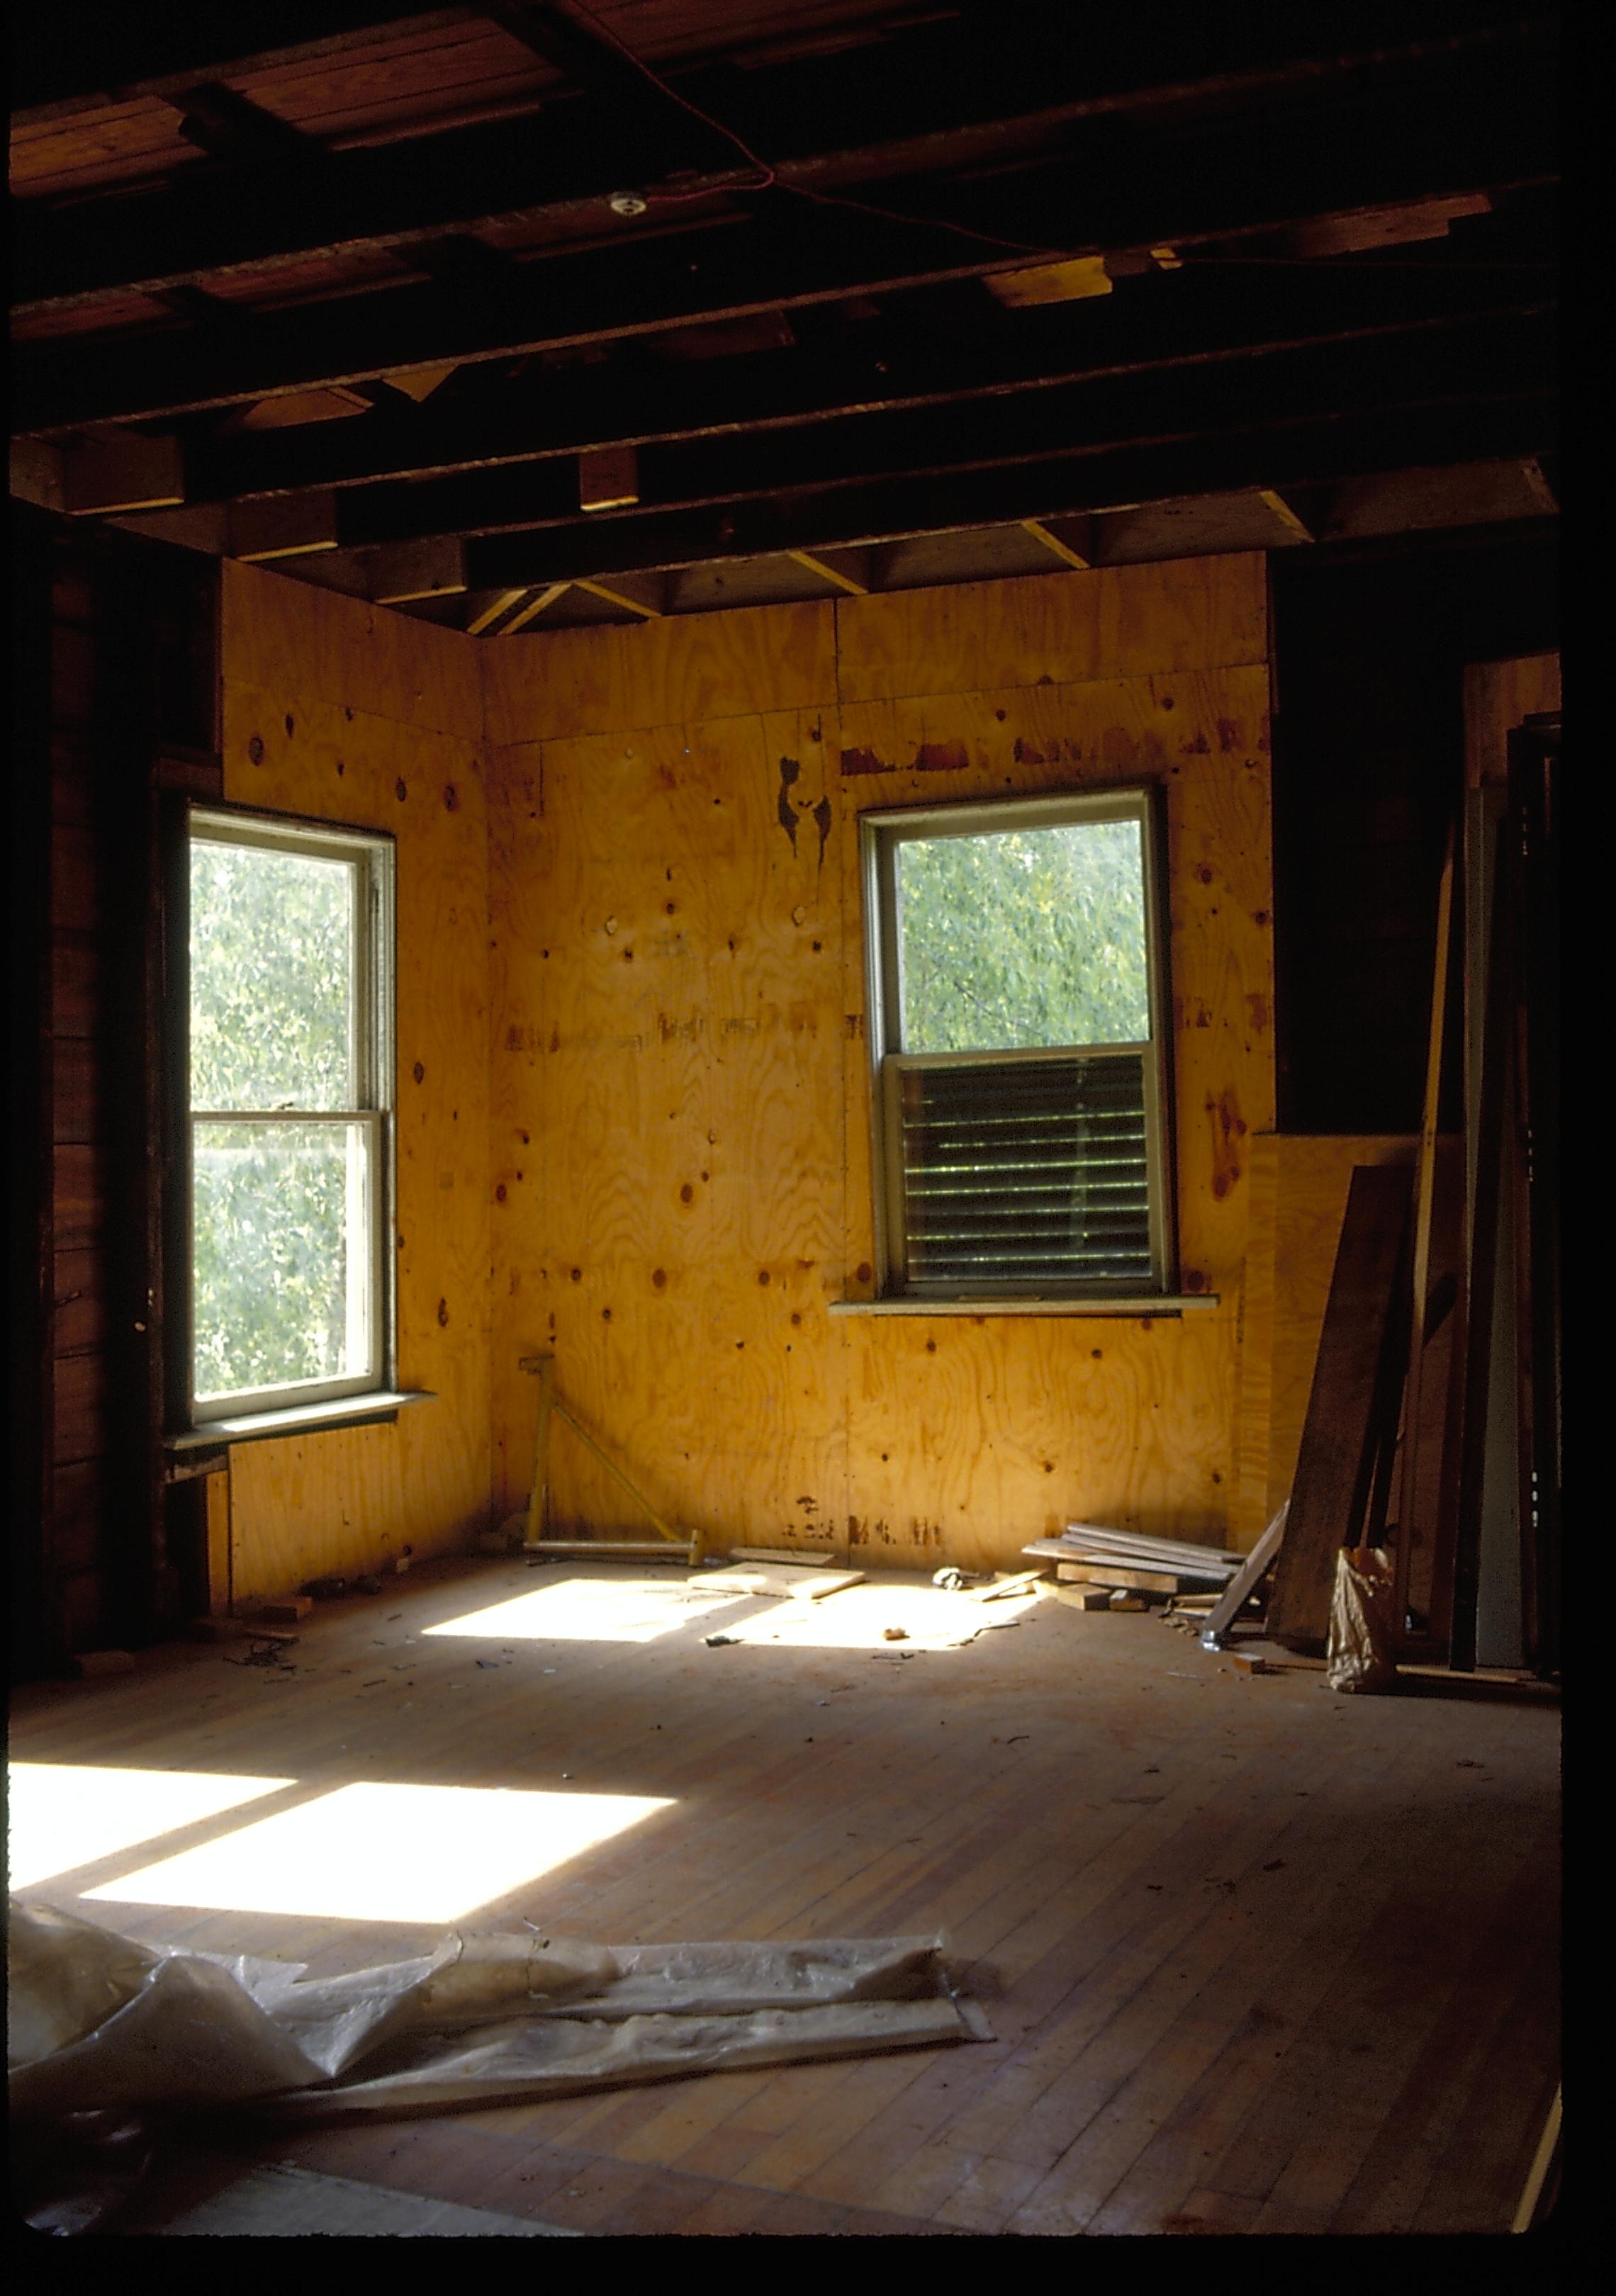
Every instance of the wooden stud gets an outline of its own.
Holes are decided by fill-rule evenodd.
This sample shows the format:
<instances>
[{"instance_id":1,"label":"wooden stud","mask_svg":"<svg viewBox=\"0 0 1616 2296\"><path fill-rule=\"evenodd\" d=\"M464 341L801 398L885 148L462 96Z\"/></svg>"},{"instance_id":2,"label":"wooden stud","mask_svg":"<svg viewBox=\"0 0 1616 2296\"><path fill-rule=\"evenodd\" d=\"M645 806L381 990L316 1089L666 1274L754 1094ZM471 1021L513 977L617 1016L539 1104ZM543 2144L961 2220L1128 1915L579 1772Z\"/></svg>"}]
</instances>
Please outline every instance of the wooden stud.
<instances>
[{"instance_id":1,"label":"wooden stud","mask_svg":"<svg viewBox=\"0 0 1616 2296\"><path fill-rule=\"evenodd\" d=\"M537 1358L537 1368L539 1383L534 1469L528 1518L527 1540L536 1544L543 1540L546 1521L549 1481L549 1433L554 1398L554 1357L546 1354Z\"/></svg>"},{"instance_id":2,"label":"wooden stud","mask_svg":"<svg viewBox=\"0 0 1616 2296\"><path fill-rule=\"evenodd\" d=\"M132 433L111 439L89 441L64 451L62 462L64 506L72 515L97 515L176 506L185 502L184 449L176 437L149 438Z\"/></svg>"},{"instance_id":3,"label":"wooden stud","mask_svg":"<svg viewBox=\"0 0 1616 2296\"><path fill-rule=\"evenodd\" d=\"M1209 1611L1202 1633L1202 1645L1209 1649L1218 1649L1245 1604L1257 1589L1279 1553L1291 1503L1287 1499L1278 1509L1242 1567Z\"/></svg>"},{"instance_id":4,"label":"wooden stud","mask_svg":"<svg viewBox=\"0 0 1616 2296\"><path fill-rule=\"evenodd\" d=\"M1283 527L1300 539L1311 542L1317 538L1313 530L1282 493L1273 489L1259 489L1259 498Z\"/></svg>"},{"instance_id":5,"label":"wooden stud","mask_svg":"<svg viewBox=\"0 0 1616 2296\"><path fill-rule=\"evenodd\" d=\"M422 541L387 545L376 549L365 561L366 591L373 603L385 604L461 594L467 590L465 543L455 536L436 536Z\"/></svg>"},{"instance_id":6,"label":"wooden stud","mask_svg":"<svg viewBox=\"0 0 1616 2296\"><path fill-rule=\"evenodd\" d=\"M307 493L257 498L232 504L228 510L226 554L246 562L264 562L340 547L336 497L333 490L315 490Z\"/></svg>"},{"instance_id":7,"label":"wooden stud","mask_svg":"<svg viewBox=\"0 0 1616 2296\"><path fill-rule=\"evenodd\" d=\"M1019 268L988 275L984 282L997 300L1010 308L1021 308L1110 294L1113 285L1103 255L1089 255L1064 262Z\"/></svg>"},{"instance_id":8,"label":"wooden stud","mask_svg":"<svg viewBox=\"0 0 1616 2296\"><path fill-rule=\"evenodd\" d=\"M1047 523L1036 518L1021 521L1023 529L1067 564L1079 570L1089 570L1095 562L1092 546L1080 553L1054 533ZM1085 521L1086 527L1092 523Z\"/></svg>"},{"instance_id":9,"label":"wooden stud","mask_svg":"<svg viewBox=\"0 0 1616 2296\"><path fill-rule=\"evenodd\" d=\"M1410 1176L1406 1167L1355 1168L1342 1226L1270 1610L1269 1632L1276 1639L1307 1649L1322 1644L1326 1635L1336 1552L1358 1542L1379 1496L1381 1465L1387 1442L1395 1437L1396 1392L1388 1397L1393 1332L1399 1363L1405 1331L1398 1310L1410 1203ZM1393 1424L1387 1433L1388 1401Z\"/></svg>"},{"instance_id":10,"label":"wooden stud","mask_svg":"<svg viewBox=\"0 0 1616 2296\"><path fill-rule=\"evenodd\" d=\"M819 556L802 550L789 550L783 554L811 572L823 578L850 595L862 596L869 594L869 585L860 582Z\"/></svg>"},{"instance_id":11,"label":"wooden stud","mask_svg":"<svg viewBox=\"0 0 1616 2296\"><path fill-rule=\"evenodd\" d=\"M497 593L488 604L466 623L467 636L480 636L527 594L525 588L516 587Z\"/></svg>"},{"instance_id":12,"label":"wooden stud","mask_svg":"<svg viewBox=\"0 0 1616 2296\"><path fill-rule=\"evenodd\" d=\"M636 448L625 445L582 453L578 458L579 510L588 512L637 504L640 497Z\"/></svg>"},{"instance_id":13,"label":"wooden stud","mask_svg":"<svg viewBox=\"0 0 1616 2296\"><path fill-rule=\"evenodd\" d=\"M1514 1407L1494 1392L1494 1309L1497 1267L1511 1029L1507 998L1507 815L1499 820L1496 833L1474 1170L1470 1200L1462 1413L1456 1479L1449 1668L1456 1672L1475 1671L1488 1426L1492 1410Z\"/></svg>"},{"instance_id":14,"label":"wooden stud","mask_svg":"<svg viewBox=\"0 0 1616 2296\"><path fill-rule=\"evenodd\" d=\"M496 634L502 636L508 636L521 628L537 618L563 595L574 585L564 581L555 581L544 586Z\"/></svg>"},{"instance_id":15,"label":"wooden stud","mask_svg":"<svg viewBox=\"0 0 1616 2296\"><path fill-rule=\"evenodd\" d=\"M1415 1208L1410 1339L1403 1415L1401 1488L1394 1578L1394 1624L1399 1641L1404 1640L1412 1546L1415 1536L1423 1357L1430 1294L1431 1247L1436 1172L1436 1149L1451 948L1456 865L1456 835L1450 825L1440 882L1432 995L1422 1121L1415 1189Z\"/></svg>"},{"instance_id":16,"label":"wooden stud","mask_svg":"<svg viewBox=\"0 0 1616 2296\"><path fill-rule=\"evenodd\" d=\"M633 595L619 578L610 583L597 578L586 578L579 577L570 585L588 592L609 603L625 608L647 619L659 619L662 618L661 607Z\"/></svg>"}]
</instances>

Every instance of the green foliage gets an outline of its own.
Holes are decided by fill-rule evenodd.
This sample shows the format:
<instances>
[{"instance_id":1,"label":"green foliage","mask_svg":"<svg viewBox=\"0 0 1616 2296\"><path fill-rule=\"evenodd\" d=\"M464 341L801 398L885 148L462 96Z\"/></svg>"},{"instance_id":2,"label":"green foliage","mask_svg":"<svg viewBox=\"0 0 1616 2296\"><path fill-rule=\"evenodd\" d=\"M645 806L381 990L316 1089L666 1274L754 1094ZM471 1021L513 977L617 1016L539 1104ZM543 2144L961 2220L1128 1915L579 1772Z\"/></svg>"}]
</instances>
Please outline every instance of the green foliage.
<instances>
[{"instance_id":1,"label":"green foliage","mask_svg":"<svg viewBox=\"0 0 1616 2296\"><path fill-rule=\"evenodd\" d=\"M336 1109L355 1104L351 1033L354 870L344 862L198 839L191 847L191 1095L193 1108L212 1110Z\"/></svg>"},{"instance_id":2,"label":"green foliage","mask_svg":"<svg viewBox=\"0 0 1616 2296\"><path fill-rule=\"evenodd\" d=\"M194 1375L197 1394L212 1397L348 1375L364 1367L348 1359L349 1280L365 1283L365 1224L358 1204L349 1218L349 1159L365 1155L364 1128L341 1125L206 1124L196 1127L193 1229Z\"/></svg>"},{"instance_id":3,"label":"green foliage","mask_svg":"<svg viewBox=\"0 0 1616 2296\"><path fill-rule=\"evenodd\" d=\"M193 1246L194 1384L199 1396L215 1397L351 1374L364 1366L349 1360L349 1284L368 1280L362 1167L366 1129L340 1124L241 1123L195 1126ZM349 1108L355 1102L353 952L355 871L345 862L196 838L191 847L191 1096L194 1110L307 1111Z\"/></svg>"},{"instance_id":4,"label":"green foliage","mask_svg":"<svg viewBox=\"0 0 1616 2296\"><path fill-rule=\"evenodd\" d=\"M1013 1050L1144 1041L1150 1034L1141 824L1126 821L900 841L896 855L902 971L903 1051L914 1053Z\"/></svg>"}]
</instances>

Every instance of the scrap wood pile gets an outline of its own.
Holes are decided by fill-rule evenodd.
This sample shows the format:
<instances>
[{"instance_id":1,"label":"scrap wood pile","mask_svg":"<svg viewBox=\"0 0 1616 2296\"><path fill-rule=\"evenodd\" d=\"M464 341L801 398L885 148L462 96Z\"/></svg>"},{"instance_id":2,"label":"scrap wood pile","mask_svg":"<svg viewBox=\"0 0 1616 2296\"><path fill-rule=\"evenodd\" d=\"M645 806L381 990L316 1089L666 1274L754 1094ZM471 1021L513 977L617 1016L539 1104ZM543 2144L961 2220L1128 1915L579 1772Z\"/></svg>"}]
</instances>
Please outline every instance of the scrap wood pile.
<instances>
[{"instance_id":1,"label":"scrap wood pile","mask_svg":"<svg viewBox=\"0 0 1616 2296\"><path fill-rule=\"evenodd\" d=\"M1057 1584L1085 1590L1084 1607L1141 1610L1168 1599L1218 1594L1237 1574L1244 1559L1239 1554L1160 1537L1073 1523L1057 1538L1037 1540L1022 1549L1027 1556L1054 1563Z\"/></svg>"}]
</instances>

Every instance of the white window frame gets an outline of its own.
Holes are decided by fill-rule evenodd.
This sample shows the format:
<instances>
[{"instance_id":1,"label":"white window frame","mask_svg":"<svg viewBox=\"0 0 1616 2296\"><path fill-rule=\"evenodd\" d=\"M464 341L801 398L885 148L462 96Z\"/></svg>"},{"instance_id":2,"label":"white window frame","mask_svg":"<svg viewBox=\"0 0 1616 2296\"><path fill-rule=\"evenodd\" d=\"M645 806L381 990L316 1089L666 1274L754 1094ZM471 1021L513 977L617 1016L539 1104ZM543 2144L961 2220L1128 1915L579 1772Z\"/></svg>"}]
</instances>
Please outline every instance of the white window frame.
<instances>
[{"instance_id":1,"label":"white window frame","mask_svg":"<svg viewBox=\"0 0 1616 2296\"><path fill-rule=\"evenodd\" d=\"M181 1388L186 1424L195 1430L281 1412L292 1415L395 1389L397 1354L395 1205L396 866L394 840L381 832L212 804L192 803L185 817L186 947L189 942L189 857L193 843L202 840L341 862L357 872L352 927L355 1107L340 1110L206 1111L193 1106L190 1078L188 963L183 1006L184 1208L178 1276L183 1288ZM201 1127L246 1121L262 1125L360 1125L368 1132L368 1352L363 1370L338 1379L316 1380L200 1398L195 1392L194 1274L194 1176L196 1143Z\"/></svg>"},{"instance_id":2,"label":"white window frame","mask_svg":"<svg viewBox=\"0 0 1616 2296\"><path fill-rule=\"evenodd\" d=\"M898 1130L902 1078L906 1070L995 1064L1013 1066L1069 1059L1142 1058L1144 1086L1151 1274L1145 1294L1167 1299L1175 1293L1177 1275L1170 1077L1170 1001L1167 968L1165 807L1158 786L1142 785L1105 791L873 811L859 816L865 949L875 1242L881 1300L937 1303L1132 1300L1142 1293L1137 1279L1042 1278L984 1280L972 1285L909 1278ZM939 1054L908 1054L902 1045L902 990L895 855L903 841L1128 820L1141 824L1150 1037L1143 1042Z\"/></svg>"}]
</instances>

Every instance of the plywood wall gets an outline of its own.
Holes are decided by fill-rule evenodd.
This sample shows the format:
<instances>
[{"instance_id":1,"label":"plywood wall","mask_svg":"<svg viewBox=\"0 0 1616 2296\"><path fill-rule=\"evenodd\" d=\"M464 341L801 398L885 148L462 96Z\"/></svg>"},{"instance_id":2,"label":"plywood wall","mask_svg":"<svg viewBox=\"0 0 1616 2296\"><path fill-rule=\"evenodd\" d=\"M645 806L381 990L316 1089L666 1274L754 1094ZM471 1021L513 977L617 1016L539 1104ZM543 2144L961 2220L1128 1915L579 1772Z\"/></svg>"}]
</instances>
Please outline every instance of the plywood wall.
<instances>
[{"instance_id":1,"label":"plywood wall","mask_svg":"<svg viewBox=\"0 0 1616 2296\"><path fill-rule=\"evenodd\" d=\"M398 853L398 1253L402 1385L436 1390L437 1400L405 1409L396 1423L234 1447L231 1464L230 1530L235 1599L284 1591L321 1572L367 1570L411 1546L417 1555L457 1546L486 1525L488 1488L488 927L486 768L480 663L474 641L254 569L226 564L222 635L224 785L228 800L392 832Z\"/></svg>"},{"instance_id":2,"label":"plywood wall","mask_svg":"<svg viewBox=\"0 0 1616 2296\"><path fill-rule=\"evenodd\" d=\"M1274 1126L1267 617L1261 559L1230 557L493 642L482 648L490 750L492 1432L496 1506L519 1505L531 1478L533 1397L519 1357L554 1348L562 1392L662 1507L718 1543L819 1538L873 1562L999 1563L1071 1516L1223 1539L1232 1528L1251 1140ZM1218 1295L1217 1309L1179 1320L830 1317L829 1302L874 1292L862 925L856 853L861 808L1153 781L1167 791L1181 1261L1185 1287ZM556 1521L627 1529L622 1500L562 1431L552 1464Z\"/></svg>"}]
</instances>

